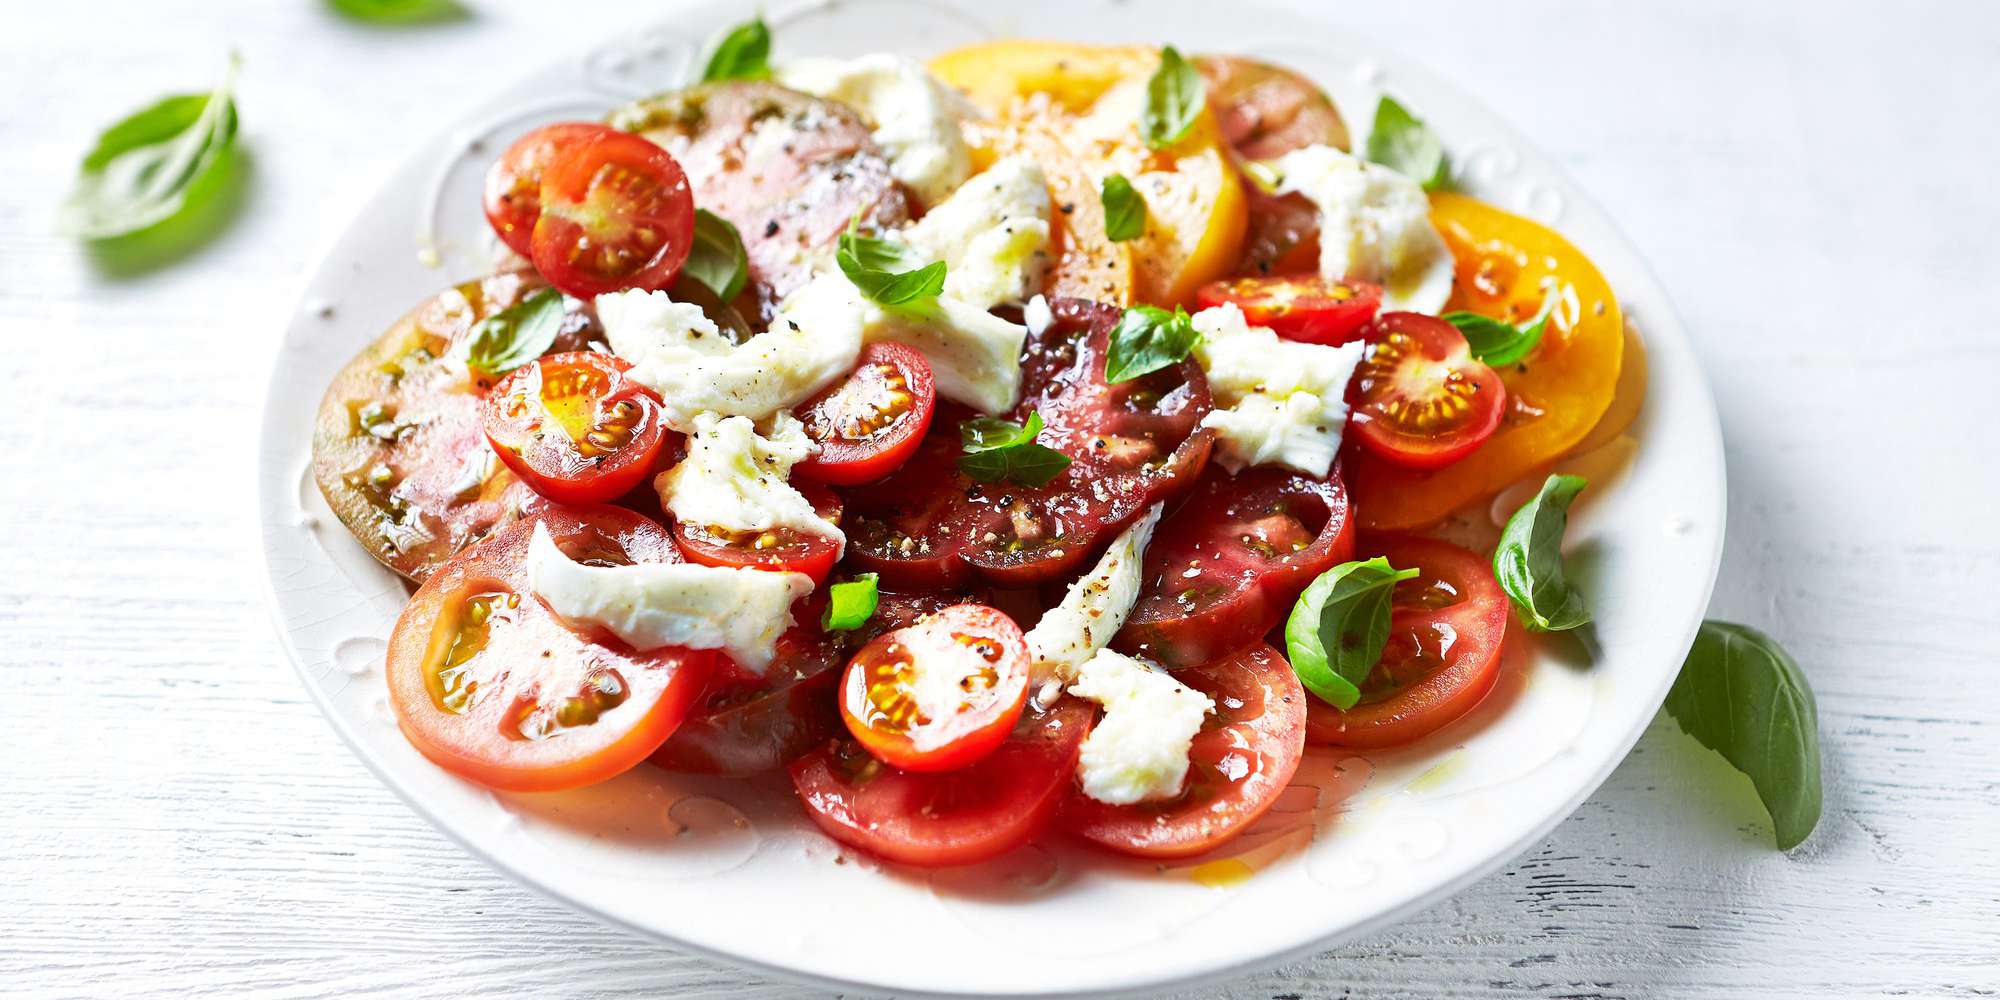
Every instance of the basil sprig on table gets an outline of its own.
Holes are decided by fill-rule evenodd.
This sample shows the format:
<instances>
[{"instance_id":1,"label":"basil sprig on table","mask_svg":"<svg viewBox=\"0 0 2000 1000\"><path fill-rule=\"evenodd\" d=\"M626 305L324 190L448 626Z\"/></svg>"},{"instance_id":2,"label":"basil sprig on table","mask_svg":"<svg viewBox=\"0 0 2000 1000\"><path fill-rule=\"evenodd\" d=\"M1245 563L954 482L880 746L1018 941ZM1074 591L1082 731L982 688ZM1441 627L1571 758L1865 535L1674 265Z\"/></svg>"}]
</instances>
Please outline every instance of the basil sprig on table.
<instances>
[{"instance_id":1,"label":"basil sprig on table","mask_svg":"<svg viewBox=\"0 0 2000 1000\"><path fill-rule=\"evenodd\" d=\"M1353 707L1360 697L1360 686L1380 659L1388 637L1395 584L1420 575L1417 569L1396 570L1380 556L1364 561L1349 561L1325 571L1301 594L1287 622L1285 634L1290 662L1302 685L1320 699L1344 711Z\"/></svg>"},{"instance_id":2,"label":"basil sprig on table","mask_svg":"<svg viewBox=\"0 0 2000 1000\"><path fill-rule=\"evenodd\" d=\"M215 174L232 149L238 122L232 94L235 63L233 59L222 83L209 93L168 97L117 122L101 134L94 149L84 158L73 188L58 212L60 228L73 235L92 240L121 236L147 229L180 213L194 199L213 193L213 186L202 183Z\"/></svg>"},{"instance_id":3,"label":"basil sprig on table","mask_svg":"<svg viewBox=\"0 0 2000 1000\"><path fill-rule=\"evenodd\" d=\"M847 631L860 627L875 613L879 601L878 578L876 573L861 573L852 580L833 584L828 589L828 603L823 618L823 628L833 631Z\"/></svg>"},{"instance_id":4,"label":"basil sprig on table","mask_svg":"<svg viewBox=\"0 0 2000 1000\"><path fill-rule=\"evenodd\" d=\"M359 20L383 23L402 23L409 24L448 20L465 16L468 11L455 0L328 0L330 6L343 15Z\"/></svg>"},{"instance_id":5,"label":"basil sprig on table","mask_svg":"<svg viewBox=\"0 0 2000 1000\"><path fill-rule=\"evenodd\" d=\"M696 209L693 243L682 272L693 277L711 290L724 304L733 301L747 282L747 255L737 230L729 221L704 209Z\"/></svg>"},{"instance_id":6,"label":"basil sprig on table","mask_svg":"<svg viewBox=\"0 0 2000 1000\"><path fill-rule=\"evenodd\" d=\"M1200 334L1185 311L1177 307L1172 312L1153 306L1140 305L1128 308L1110 334L1106 358L1105 381L1110 384L1118 384L1176 364L1187 358L1200 339Z\"/></svg>"},{"instance_id":7,"label":"basil sprig on table","mask_svg":"<svg viewBox=\"0 0 2000 1000\"><path fill-rule=\"evenodd\" d=\"M1724 757L1731 765L1748 776L1772 819L1777 846L1785 851L1804 841L1815 826L1823 808L1815 699L1797 663L1771 638L1747 626L1711 620L1705 621L1666 699L1665 708L1687 734Z\"/></svg>"},{"instance_id":8,"label":"basil sprig on table","mask_svg":"<svg viewBox=\"0 0 2000 1000\"><path fill-rule=\"evenodd\" d=\"M1535 497L1518 509L1505 526L1492 560L1495 576L1526 628L1537 631L1560 631L1578 628L1592 620L1581 594L1567 581L1560 549L1570 504L1587 483L1582 476L1550 475Z\"/></svg>"},{"instance_id":9,"label":"basil sprig on table","mask_svg":"<svg viewBox=\"0 0 2000 1000\"><path fill-rule=\"evenodd\" d=\"M760 16L736 26L718 38L700 77L700 82L735 80L764 80L770 78L769 55L771 39L768 27Z\"/></svg>"},{"instance_id":10,"label":"basil sprig on table","mask_svg":"<svg viewBox=\"0 0 2000 1000\"><path fill-rule=\"evenodd\" d=\"M1204 107L1205 88L1199 71L1172 46L1162 48L1160 64L1148 81L1139 121L1141 136L1150 148L1159 149L1173 145L1187 135Z\"/></svg>"},{"instance_id":11,"label":"basil sprig on table","mask_svg":"<svg viewBox=\"0 0 2000 1000\"><path fill-rule=\"evenodd\" d=\"M839 239L836 251L836 263L844 275L870 300L885 306L899 305L937 296L942 291L946 276L946 265L942 260L923 264L907 247L892 241L859 235L857 217Z\"/></svg>"},{"instance_id":12,"label":"basil sprig on table","mask_svg":"<svg viewBox=\"0 0 2000 1000\"><path fill-rule=\"evenodd\" d=\"M1383 96L1378 103L1366 148L1366 158L1419 182L1425 190L1435 190L1449 184L1449 163L1441 142L1429 127L1390 97Z\"/></svg>"},{"instance_id":13,"label":"basil sprig on table","mask_svg":"<svg viewBox=\"0 0 2000 1000\"><path fill-rule=\"evenodd\" d=\"M1101 184L1100 197L1105 217L1105 232L1112 242L1123 242L1138 238L1144 233L1147 220L1147 206L1143 197L1122 174L1113 174L1106 177Z\"/></svg>"},{"instance_id":14,"label":"basil sprig on table","mask_svg":"<svg viewBox=\"0 0 2000 1000\"><path fill-rule=\"evenodd\" d=\"M1474 357L1491 367L1498 368L1517 363L1527 357L1539 343L1545 331L1547 322L1558 299L1553 291L1545 300L1540 310L1529 323L1518 326L1476 313L1461 311L1446 312L1440 318L1453 324L1465 338Z\"/></svg>"},{"instance_id":15,"label":"basil sprig on table","mask_svg":"<svg viewBox=\"0 0 2000 1000\"><path fill-rule=\"evenodd\" d=\"M1071 464L1070 456L1034 442L1044 425L1038 413L1031 412L1025 423L1019 424L997 417L980 417L960 424L963 453L957 460L958 467L973 480L987 483L1008 480L1025 486L1036 487L1046 484Z\"/></svg>"},{"instance_id":16,"label":"basil sprig on table","mask_svg":"<svg viewBox=\"0 0 2000 1000\"><path fill-rule=\"evenodd\" d=\"M560 331L565 313L563 296L553 288L542 288L531 293L518 302L480 321L472 330L467 341L467 365L475 372L486 377L497 377L534 360L547 351Z\"/></svg>"}]
</instances>

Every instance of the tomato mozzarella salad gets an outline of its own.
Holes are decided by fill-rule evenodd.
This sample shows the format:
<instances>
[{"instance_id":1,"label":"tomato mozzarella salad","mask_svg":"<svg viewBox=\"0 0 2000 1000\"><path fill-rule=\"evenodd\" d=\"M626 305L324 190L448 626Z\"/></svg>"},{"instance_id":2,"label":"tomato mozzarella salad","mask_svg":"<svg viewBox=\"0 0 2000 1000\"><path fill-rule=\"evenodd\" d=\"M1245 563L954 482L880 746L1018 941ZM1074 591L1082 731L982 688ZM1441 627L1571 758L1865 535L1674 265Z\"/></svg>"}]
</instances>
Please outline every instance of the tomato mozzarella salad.
<instances>
[{"instance_id":1,"label":"tomato mozzarella salad","mask_svg":"<svg viewBox=\"0 0 2000 1000\"><path fill-rule=\"evenodd\" d=\"M1587 258L1547 228L1451 191L1443 146L1411 112L1384 98L1364 146L1353 143L1341 110L1308 78L1248 57L1027 41L983 43L924 61L896 54L773 62L761 21L721 39L699 83L617 109L604 121L551 124L518 137L490 167L483 204L504 256L496 272L423 303L334 377L315 428L314 473L333 511L378 560L417 584L387 650L389 699L406 738L436 765L497 790L575 789L641 766L733 776L787 771L806 814L837 841L900 863L976 862L1057 830L1140 857L1182 857L1218 847L1268 810L1310 746L1385 748L1424 738L1477 706L1498 678L1510 609L1489 554L1440 539L1439 525L1624 427L1633 405L1617 389L1627 334L1611 292Z\"/></svg>"}]
</instances>

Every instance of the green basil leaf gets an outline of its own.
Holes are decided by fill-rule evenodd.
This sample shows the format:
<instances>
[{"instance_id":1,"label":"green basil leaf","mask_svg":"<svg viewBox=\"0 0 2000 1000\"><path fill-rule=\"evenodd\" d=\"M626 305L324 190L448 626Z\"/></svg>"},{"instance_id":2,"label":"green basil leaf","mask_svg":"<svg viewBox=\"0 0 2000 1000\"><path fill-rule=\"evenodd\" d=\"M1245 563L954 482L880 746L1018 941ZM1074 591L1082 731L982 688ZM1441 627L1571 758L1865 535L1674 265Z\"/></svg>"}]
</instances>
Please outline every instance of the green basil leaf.
<instances>
[{"instance_id":1,"label":"green basil leaf","mask_svg":"<svg viewBox=\"0 0 2000 1000\"><path fill-rule=\"evenodd\" d=\"M450 20L465 16L468 11L455 0L329 0L329 5L341 14L354 19L383 23L399 23L410 24Z\"/></svg>"},{"instance_id":2,"label":"green basil leaf","mask_svg":"<svg viewBox=\"0 0 2000 1000\"><path fill-rule=\"evenodd\" d=\"M1037 412L1030 412L1025 423L1019 424L997 417L984 416L961 422L960 427L963 450L968 453L1008 448L1031 442L1045 425Z\"/></svg>"},{"instance_id":3,"label":"green basil leaf","mask_svg":"<svg viewBox=\"0 0 2000 1000\"><path fill-rule=\"evenodd\" d=\"M235 63L233 59L223 82L211 93L168 97L119 121L101 134L95 147L85 157L71 191L60 210L58 223L64 232L94 241L138 232L173 217L186 207L199 182L221 164L232 148L238 125L232 94Z\"/></svg>"},{"instance_id":4,"label":"green basil leaf","mask_svg":"<svg viewBox=\"0 0 2000 1000\"><path fill-rule=\"evenodd\" d=\"M836 262L843 274L870 300L885 306L900 305L935 297L942 292L946 276L946 265L942 260L925 264L915 259L907 247L892 241L858 235L856 218L839 239L836 251Z\"/></svg>"},{"instance_id":5,"label":"green basil leaf","mask_svg":"<svg viewBox=\"0 0 2000 1000\"><path fill-rule=\"evenodd\" d=\"M1538 344L1544 333L1548 319L1557 301L1552 291L1534 318L1527 324L1518 327L1477 313L1458 311L1443 314L1440 318L1453 324L1466 339L1474 357L1491 367L1498 368L1517 363L1526 358Z\"/></svg>"},{"instance_id":6,"label":"green basil leaf","mask_svg":"<svg viewBox=\"0 0 2000 1000\"><path fill-rule=\"evenodd\" d=\"M715 44L700 78L701 82L729 80L764 80L770 78L769 55L771 39L767 24L758 16L727 31Z\"/></svg>"},{"instance_id":7,"label":"green basil leaf","mask_svg":"<svg viewBox=\"0 0 2000 1000\"><path fill-rule=\"evenodd\" d=\"M1303 686L1320 699L1344 711L1353 707L1360 697L1360 686L1380 659L1388 637L1393 593L1396 583L1420 575L1417 569L1395 570L1382 556L1367 560L1346 562L1324 572L1302 593L1288 619L1285 633L1290 661Z\"/></svg>"},{"instance_id":8,"label":"green basil leaf","mask_svg":"<svg viewBox=\"0 0 2000 1000\"><path fill-rule=\"evenodd\" d=\"M1105 227L1108 238L1114 242L1128 241L1143 236L1147 221L1147 206L1143 197L1122 174L1113 174L1106 177L1101 184L1100 197L1105 217Z\"/></svg>"},{"instance_id":9,"label":"green basil leaf","mask_svg":"<svg viewBox=\"0 0 2000 1000\"><path fill-rule=\"evenodd\" d=\"M1034 439L1044 426L1039 414L1031 412L1023 425L991 416L961 422L960 429L964 453L958 458L958 466L967 476L984 483L1006 480L1030 487L1044 486L1072 463L1070 457L1054 449L1035 443Z\"/></svg>"},{"instance_id":10,"label":"green basil leaf","mask_svg":"<svg viewBox=\"0 0 2000 1000\"><path fill-rule=\"evenodd\" d=\"M827 607L823 617L823 628L832 631L846 631L861 627L877 610L879 598L877 573L861 573L852 581L836 583L829 587Z\"/></svg>"},{"instance_id":11,"label":"green basil leaf","mask_svg":"<svg viewBox=\"0 0 2000 1000\"><path fill-rule=\"evenodd\" d=\"M747 256L738 231L729 221L704 209L697 209L693 244L682 271L712 290L723 303L733 302L747 281Z\"/></svg>"},{"instance_id":12,"label":"green basil leaf","mask_svg":"<svg viewBox=\"0 0 2000 1000\"><path fill-rule=\"evenodd\" d=\"M486 318L474 327L467 340L467 365L476 373L489 377L497 377L534 360L547 351L560 331L565 314L564 297L552 287L535 290L517 303Z\"/></svg>"},{"instance_id":13,"label":"green basil leaf","mask_svg":"<svg viewBox=\"0 0 2000 1000\"><path fill-rule=\"evenodd\" d=\"M1448 159L1439 139L1425 124L1392 98L1383 96L1378 104L1366 149L1367 159L1392 169L1420 183L1425 190L1436 190L1449 185Z\"/></svg>"},{"instance_id":14,"label":"green basil leaf","mask_svg":"<svg viewBox=\"0 0 2000 1000\"><path fill-rule=\"evenodd\" d=\"M1815 827L1823 806L1815 699L1798 665L1773 639L1747 626L1711 620L1704 622L1664 705L1683 730L1748 776L1772 819L1777 846L1785 851L1803 842Z\"/></svg>"},{"instance_id":15,"label":"green basil leaf","mask_svg":"<svg viewBox=\"0 0 2000 1000\"><path fill-rule=\"evenodd\" d=\"M1577 628L1592 620L1582 596L1566 580L1560 547L1566 527L1569 505L1587 483L1583 477L1567 475L1550 475L1537 494L1508 520L1494 554L1493 566L1497 580L1508 595L1525 627L1537 631L1559 631Z\"/></svg>"},{"instance_id":16,"label":"green basil leaf","mask_svg":"<svg viewBox=\"0 0 2000 1000\"><path fill-rule=\"evenodd\" d=\"M1153 149L1165 148L1185 137L1204 108L1205 88L1199 71L1172 46L1165 46L1162 51L1160 64L1148 81L1139 123L1142 138Z\"/></svg>"},{"instance_id":17,"label":"green basil leaf","mask_svg":"<svg viewBox=\"0 0 2000 1000\"><path fill-rule=\"evenodd\" d=\"M1200 334L1193 326L1189 315L1177 306L1171 313L1157 307L1141 305L1128 308L1110 335L1106 361L1105 379L1108 384L1121 383L1179 363L1187 357L1200 339Z\"/></svg>"}]
</instances>

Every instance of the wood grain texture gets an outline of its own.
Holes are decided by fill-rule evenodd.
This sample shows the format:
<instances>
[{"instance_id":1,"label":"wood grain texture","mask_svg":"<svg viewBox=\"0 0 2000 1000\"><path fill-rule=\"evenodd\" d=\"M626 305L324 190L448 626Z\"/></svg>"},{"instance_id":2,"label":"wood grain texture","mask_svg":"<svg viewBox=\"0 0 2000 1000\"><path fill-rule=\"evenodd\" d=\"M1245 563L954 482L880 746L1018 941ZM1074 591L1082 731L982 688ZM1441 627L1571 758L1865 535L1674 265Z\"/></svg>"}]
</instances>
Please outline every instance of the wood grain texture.
<instances>
[{"instance_id":1,"label":"wood grain texture","mask_svg":"<svg viewBox=\"0 0 2000 1000\"><path fill-rule=\"evenodd\" d=\"M1356 25L1477 90L1604 201L1674 290L1716 391L1728 440L1731 524L1715 615L1755 623L1789 645L1817 686L1828 775L1826 817L1806 846L1778 855L1748 784L1661 719L1599 793L1530 854L1456 898L1373 938L1229 985L1229 997L1987 996L2000 990L2000 659L1992 640L2000 582L2000 455L1989 420L2000 344L1984 308L2000 269L1996 245L2000 6L1970 3L1681 2L1641 5L1519 0L1352 5ZM475 0L465 21L393 30L343 23L314 1L156 0L30 6L0 36L0 362L12 417L0 423L0 688L11 717L0 736L0 996L794 997L799 992L611 930L508 883L415 817L348 753L309 702L278 649L259 596L248 486L254 422L273 339L315 255L407 144L474 101L482 73L589 41L634 12L612 0ZM249 163L230 226L170 265L88 251L52 235L53 207L97 128L162 92L206 88L232 47L244 56L240 104Z\"/></svg>"}]
</instances>

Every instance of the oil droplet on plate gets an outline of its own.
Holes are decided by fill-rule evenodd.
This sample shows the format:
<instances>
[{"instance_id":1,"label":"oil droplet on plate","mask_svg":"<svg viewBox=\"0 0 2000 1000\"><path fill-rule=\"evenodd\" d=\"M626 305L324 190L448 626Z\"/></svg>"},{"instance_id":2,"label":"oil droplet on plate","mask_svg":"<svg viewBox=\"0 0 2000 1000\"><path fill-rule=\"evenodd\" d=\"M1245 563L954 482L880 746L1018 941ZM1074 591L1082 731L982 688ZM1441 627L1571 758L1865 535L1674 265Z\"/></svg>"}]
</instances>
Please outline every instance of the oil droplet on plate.
<instances>
[{"instance_id":1,"label":"oil droplet on plate","mask_svg":"<svg viewBox=\"0 0 2000 1000\"><path fill-rule=\"evenodd\" d=\"M759 836L749 819L740 809L722 800L707 796L697 795L679 799L667 807L665 815L668 831L674 835L673 850L681 860L700 859L701 867L717 872L736 867L748 860L758 846Z\"/></svg>"},{"instance_id":2,"label":"oil droplet on plate","mask_svg":"<svg viewBox=\"0 0 2000 1000\"><path fill-rule=\"evenodd\" d=\"M1055 885L1062 872L1060 864L1054 855L1040 845L1030 843L984 863L933 870L928 879L935 894L972 897L988 901L1002 900L1016 902L1024 901L1043 895Z\"/></svg>"},{"instance_id":3,"label":"oil droplet on plate","mask_svg":"<svg viewBox=\"0 0 2000 1000\"><path fill-rule=\"evenodd\" d=\"M382 665L386 658L387 644L382 640L374 637L358 636L342 640L333 647L333 660L342 671L353 676L363 675Z\"/></svg>"},{"instance_id":4,"label":"oil droplet on plate","mask_svg":"<svg viewBox=\"0 0 2000 1000\"><path fill-rule=\"evenodd\" d=\"M1223 858L1196 865L1186 870L1188 877L1198 884L1211 888L1227 888L1246 882L1256 870L1240 858Z\"/></svg>"}]
</instances>

